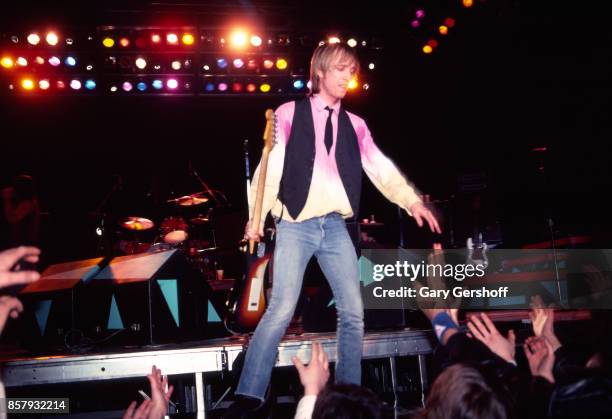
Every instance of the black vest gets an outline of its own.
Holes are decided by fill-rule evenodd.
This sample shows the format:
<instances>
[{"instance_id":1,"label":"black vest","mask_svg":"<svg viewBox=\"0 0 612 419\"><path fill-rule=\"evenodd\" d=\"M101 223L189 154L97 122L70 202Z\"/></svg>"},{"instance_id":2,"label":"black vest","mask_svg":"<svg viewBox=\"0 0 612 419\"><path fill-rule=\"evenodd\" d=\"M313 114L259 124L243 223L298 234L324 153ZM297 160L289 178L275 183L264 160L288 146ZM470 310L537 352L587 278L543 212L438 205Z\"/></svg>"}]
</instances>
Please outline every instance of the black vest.
<instances>
[{"instance_id":1,"label":"black vest","mask_svg":"<svg viewBox=\"0 0 612 419\"><path fill-rule=\"evenodd\" d=\"M307 199L312 177L316 151L315 144L315 134L311 107L309 97L295 102L295 110L289 138L286 147L283 172L279 192L279 198L286 207L292 218L296 219L304 208ZM354 216L358 217L362 180L362 170L360 150L356 133L347 113L344 109L340 108L338 120L338 130L335 157L340 177L350 203Z\"/></svg>"}]
</instances>

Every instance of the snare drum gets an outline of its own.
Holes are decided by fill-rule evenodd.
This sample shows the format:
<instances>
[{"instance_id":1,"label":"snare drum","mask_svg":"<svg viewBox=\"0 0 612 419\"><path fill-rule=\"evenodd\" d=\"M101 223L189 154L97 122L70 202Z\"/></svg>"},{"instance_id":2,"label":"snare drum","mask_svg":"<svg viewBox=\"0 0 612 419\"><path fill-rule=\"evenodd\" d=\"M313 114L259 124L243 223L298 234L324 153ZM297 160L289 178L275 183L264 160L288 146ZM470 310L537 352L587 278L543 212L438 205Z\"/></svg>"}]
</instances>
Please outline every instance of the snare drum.
<instances>
[{"instance_id":1,"label":"snare drum","mask_svg":"<svg viewBox=\"0 0 612 419\"><path fill-rule=\"evenodd\" d=\"M164 243L175 245L180 244L186 241L189 237L188 232L188 225L186 221L181 217L175 216L168 216L161 222L160 226L161 236Z\"/></svg>"}]
</instances>

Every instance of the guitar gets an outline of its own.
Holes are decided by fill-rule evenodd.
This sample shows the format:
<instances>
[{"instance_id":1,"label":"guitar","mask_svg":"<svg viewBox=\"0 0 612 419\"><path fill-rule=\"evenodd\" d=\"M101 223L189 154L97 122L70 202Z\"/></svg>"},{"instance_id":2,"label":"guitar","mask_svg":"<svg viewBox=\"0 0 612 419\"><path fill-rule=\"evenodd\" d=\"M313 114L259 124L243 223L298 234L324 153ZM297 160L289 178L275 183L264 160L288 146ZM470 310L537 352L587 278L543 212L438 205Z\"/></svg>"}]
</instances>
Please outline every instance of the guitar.
<instances>
[{"instance_id":1,"label":"guitar","mask_svg":"<svg viewBox=\"0 0 612 419\"><path fill-rule=\"evenodd\" d=\"M272 252L266 252L266 243L257 243L253 240L249 240L246 252L246 273L242 281L234 290L234 302L231 306L232 317L231 321L226 321L226 327L233 332L246 333L254 330L265 311L266 305L264 277L272 256ZM275 143L276 133L276 121L274 112L270 108L266 112L266 125L263 136L264 144L260 165L260 170L253 214L253 229L259 231L269 155Z\"/></svg>"},{"instance_id":2,"label":"guitar","mask_svg":"<svg viewBox=\"0 0 612 419\"><path fill-rule=\"evenodd\" d=\"M475 266L477 265L481 265L487 268L489 263L488 257L487 255L488 247L487 243L482 241L482 233L478 233L475 240L471 237L467 238L466 246L468 250L468 254L466 264Z\"/></svg>"}]
</instances>

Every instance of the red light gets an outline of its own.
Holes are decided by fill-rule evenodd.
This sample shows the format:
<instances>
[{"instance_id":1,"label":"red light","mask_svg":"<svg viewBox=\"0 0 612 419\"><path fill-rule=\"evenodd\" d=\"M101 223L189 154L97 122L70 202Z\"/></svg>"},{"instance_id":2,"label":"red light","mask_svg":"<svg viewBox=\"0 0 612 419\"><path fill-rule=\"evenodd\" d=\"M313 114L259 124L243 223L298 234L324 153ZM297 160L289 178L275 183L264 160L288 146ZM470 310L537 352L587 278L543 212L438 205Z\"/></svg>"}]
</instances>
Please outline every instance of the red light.
<instances>
[{"instance_id":1,"label":"red light","mask_svg":"<svg viewBox=\"0 0 612 419\"><path fill-rule=\"evenodd\" d=\"M60 89L64 89L65 87L65 83L63 81L59 80L56 83L57 88Z\"/></svg>"},{"instance_id":2,"label":"red light","mask_svg":"<svg viewBox=\"0 0 612 419\"><path fill-rule=\"evenodd\" d=\"M455 21L454 19L449 17L444 20L445 27L446 26L450 28L454 27L455 23Z\"/></svg>"},{"instance_id":3,"label":"red light","mask_svg":"<svg viewBox=\"0 0 612 419\"><path fill-rule=\"evenodd\" d=\"M243 87L241 83L233 83L232 88L232 89L234 92L238 92L242 91Z\"/></svg>"},{"instance_id":4,"label":"red light","mask_svg":"<svg viewBox=\"0 0 612 419\"><path fill-rule=\"evenodd\" d=\"M257 69L257 61L254 59L249 59L247 63L247 68L251 70L253 70Z\"/></svg>"},{"instance_id":5,"label":"red light","mask_svg":"<svg viewBox=\"0 0 612 419\"><path fill-rule=\"evenodd\" d=\"M438 46L438 42L435 40L429 40L426 44L432 48L436 48Z\"/></svg>"},{"instance_id":6,"label":"red light","mask_svg":"<svg viewBox=\"0 0 612 419\"><path fill-rule=\"evenodd\" d=\"M123 47L125 47L129 46L130 42L127 38L124 37L119 40L119 44Z\"/></svg>"}]
</instances>

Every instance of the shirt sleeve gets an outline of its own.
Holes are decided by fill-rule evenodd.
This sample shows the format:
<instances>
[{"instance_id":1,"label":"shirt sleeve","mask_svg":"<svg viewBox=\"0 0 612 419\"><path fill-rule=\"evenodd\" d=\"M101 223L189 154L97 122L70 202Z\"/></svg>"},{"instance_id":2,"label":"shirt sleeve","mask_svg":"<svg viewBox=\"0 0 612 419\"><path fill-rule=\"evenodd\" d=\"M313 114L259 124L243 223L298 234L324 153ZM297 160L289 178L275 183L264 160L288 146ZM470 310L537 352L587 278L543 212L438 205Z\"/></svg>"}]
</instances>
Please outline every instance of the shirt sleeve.
<instances>
[{"instance_id":1,"label":"shirt sleeve","mask_svg":"<svg viewBox=\"0 0 612 419\"><path fill-rule=\"evenodd\" d=\"M369 178L375 186L387 199L403 208L408 214L412 216L410 209L414 204L422 201L416 189L406 178L390 159L383 154L374 142L370 132L364 121L360 119L357 123L356 130L358 137L361 155L362 167Z\"/></svg>"},{"instance_id":2,"label":"shirt sleeve","mask_svg":"<svg viewBox=\"0 0 612 419\"><path fill-rule=\"evenodd\" d=\"M292 121L293 103L289 103L279 107L275 113L276 117L276 132L274 145L268 156L268 164L265 182L260 225L263 226L267 215L274 205L278 196L279 189L282 176L285 156L286 145L290 129L290 122ZM259 177L261 170L261 160L254 173L250 192L249 219L253 219L253 215L259 181Z\"/></svg>"},{"instance_id":3,"label":"shirt sleeve","mask_svg":"<svg viewBox=\"0 0 612 419\"><path fill-rule=\"evenodd\" d=\"M294 419L311 419L315 404L317 399L317 395L304 395L300 400L297 407L296 412Z\"/></svg>"}]
</instances>

